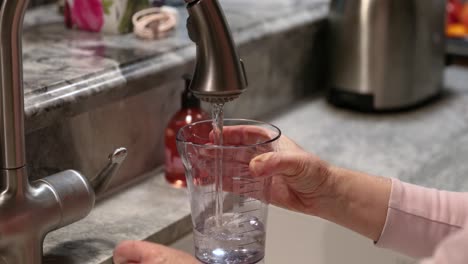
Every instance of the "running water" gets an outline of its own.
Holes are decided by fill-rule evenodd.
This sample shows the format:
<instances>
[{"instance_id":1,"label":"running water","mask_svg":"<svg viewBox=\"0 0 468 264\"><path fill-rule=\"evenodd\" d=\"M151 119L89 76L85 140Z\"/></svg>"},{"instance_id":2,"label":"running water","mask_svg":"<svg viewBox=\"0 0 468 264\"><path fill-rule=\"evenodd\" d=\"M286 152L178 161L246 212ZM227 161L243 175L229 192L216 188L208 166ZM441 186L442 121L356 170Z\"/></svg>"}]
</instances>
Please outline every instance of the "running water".
<instances>
[{"instance_id":1,"label":"running water","mask_svg":"<svg viewBox=\"0 0 468 264\"><path fill-rule=\"evenodd\" d=\"M199 225L197 218L195 226L194 233L196 252L196 257L203 263L207 263L214 264L218 263L241 264L248 264L257 263L264 258L265 252L265 226L257 217L246 214L232 213L225 213L223 216L223 228L216 227L214 216L207 219L202 219Z\"/></svg>"},{"instance_id":2,"label":"running water","mask_svg":"<svg viewBox=\"0 0 468 264\"><path fill-rule=\"evenodd\" d=\"M209 212L195 216L194 230L195 252L196 257L203 263L212 264L220 263L239 264L249 264L258 263L264 258L265 250L265 227L262 221L258 216L262 206L261 202L247 196L246 193L252 193L250 186L256 190L257 185L263 186L263 182L244 182L240 179L235 183L247 187L244 191L240 189L233 195L238 197L238 208L227 208L225 213L223 209L224 198L223 185L223 166L229 164L223 164L223 155L228 153L223 151L223 131L224 119L223 110L224 104L214 104L211 105L212 111L212 141L215 146L214 159L213 178L215 186L214 193L212 189L207 193L214 199L214 213ZM232 197L230 199L236 199Z\"/></svg>"},{"instance_id":3,"label":"running water","mask_svg":"<svg viewBox=\"0 0 468 264\"><path fill-rule=\"evenodd\" d=\"M217 227L222 227L223 205L224 200L223 191L223 152L222 148L217 148L215 156L215 197L215 223ZM223 145L223 130L224 116L223 111L224 103L213 103L212 106L213 132L213 141L214 145L221 146Z\"/></svg>"}]
</instances>

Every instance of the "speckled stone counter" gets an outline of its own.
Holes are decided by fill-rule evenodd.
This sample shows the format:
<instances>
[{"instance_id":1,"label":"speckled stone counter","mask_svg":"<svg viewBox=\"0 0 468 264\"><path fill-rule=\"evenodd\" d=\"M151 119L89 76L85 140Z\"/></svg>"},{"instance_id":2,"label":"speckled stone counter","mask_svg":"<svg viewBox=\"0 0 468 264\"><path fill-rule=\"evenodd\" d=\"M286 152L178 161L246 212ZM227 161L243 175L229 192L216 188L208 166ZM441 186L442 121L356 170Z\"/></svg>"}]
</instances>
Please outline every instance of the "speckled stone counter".
<instances>
[{"instance_id":1,"label":"speckled stone counter","mask_svg":"<svg viewBox=\"0 0 468 264\"><path fill-rule=\"evenodd\" d=\"M171 117L180 108L180 92L183 87L182 74L194 72L195 45L189 40L185 25L187 13L182 7L179 11L180 18L177 29L168 38L151 41L140 40L132 34L122 35L106 35L65 29L61 16L57 14L54 5L28 11L25 18L24 41L23 47L26 120L26 152L31 180L72 168L91 178L101 170L109 153L117 147L126 147L129 151L129 157L110 188L117 188L160 166L164 160L164 135L165 127ZM323 38L318 36L328 12L328 0L251 1L225 0L221 2L225 10L241 55L245 63L250 85L243 97L226 107L227 116L255 117L288 105L302 95L305 89L312 90L320 86L311 84L308 79L321 75L313 73L320 71L320 61L314 52L324 54L317 43Z\"/></svg>"},{"instance_id":2,"label":"speckled stone counter","mask_svg":"<svg viewBox=\"0 0 468 264\"><path fill-rule=\"evenodd\" d=\"M113 36L105 36L98 34L64 29L63 18L57 14L55 5L28 12L25 19L24 42L23 46L24 60L25 103L27 120L26 124L29 131L46 126L60 118L70 116L108 102L110 97L115 100L154 88L155 83L177 78L186 70L195 57L195 47L189 39L185 28L186 11L181 9L179 13L181 22L173 35L166 39L155 41L145 41L135 38L132 34ZM328 11L328 0L264 0L260 1L238 0L224 0L222 4L231 27L237 44L247 43L255 39L299 25L323 19Z\"/></svg>"},{"instance_id":3,"label":"speckled stone counter","mask_svg":"<svg viewBox=\"0 0 468 264\"><path fill-rule=\"evenodd\" d=\"M424 107L407 112L383 114L370 114L358 113L336 108L328 104L322 97L308 99L271 120L282 129L284 133L299 143L307 150L315 153L324 159L336 165L367 172L372 174L398 178L405 181L425 186L454 191L468 191L468 164L466 160L468 153L468 68L450 67L445 71L445 90L441 99Z\"/></svg>"},{"instance_id":4,"label":"speckled stone counter","mask_svg":"<svg viewBox=\"0 0 468 264\"><path fill-rule=\"evenodd\" d=\"M111 263L112 252L118 242L126 239L149 240L164 244L168 244L179 238L191 230L190 209L185 190L172 188L166 182L162 174L158 170L150 173L149 177L132 188L113 196L109 199L100 202L90 215L82 221L56 231L47 236L44 249L45 253L44 264L90 264Z\"/></svg>"},{"instance_id":5,"label":"speckled stone counter","mask_svg":"<svg viewBox=\"0 0 468 264\"><path fill-rule=\"evenodd\" d=\"M195 53L195 46L188 38L185 26L186 10L180 9L180 22L176 31L166 39L150 41L138 40L133 34L121 35L104 35L65 29L54 5L28 12L25 19L24 42L24 69L26 120L26 152L30 179L37 179L68 169L76 169L91 179L104 167L108 154L117 147L127 147L129 155L111 185L111 189L122 187L161 165L164 161L164 138L165 128L170 118L180 107L180 94L183 87L182 74L193 72ZM315 90L321 86L313 84L320 74L324 53L319 44L324 38L320 36L328 10L328 0L253 1L223 0L222 4L225 10L241 55L245 63L250 86L242 97L226 106L226 116L253 118L287 106L308 91Z\"/></svg>"}]
</instances>

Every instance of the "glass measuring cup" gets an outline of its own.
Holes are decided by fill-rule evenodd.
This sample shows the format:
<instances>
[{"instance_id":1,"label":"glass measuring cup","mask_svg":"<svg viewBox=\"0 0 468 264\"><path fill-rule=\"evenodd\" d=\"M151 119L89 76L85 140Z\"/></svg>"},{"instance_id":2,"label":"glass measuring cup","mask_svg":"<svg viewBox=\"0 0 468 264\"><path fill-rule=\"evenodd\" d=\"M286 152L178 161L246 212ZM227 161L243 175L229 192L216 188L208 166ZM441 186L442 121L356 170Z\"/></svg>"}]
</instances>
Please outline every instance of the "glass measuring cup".
<instances>
[{"instance_id":1,"label":"glass measuring cup","mask_svg":"<svg viewBox=\"0 0 468 264\"><path fill-rule=\"evenodd\" d=\"M270 192L271 178L256 178L251 175L249 169L249 162L257 156L269 152L275 151L277 142L281 135L281 131L275 126L258 121L235 119L226 119L224 123L223 146L212 145L213 129L211 120L199 122L186 126L179 130L177 137L177 143L186 171L187 183L190 201L194 234L195 254L198 259L204 263L249 264L257 263L264 258L267 208L270 198ZM217 183L220 172L217 168L220 156L222 161L222 182L223 194L217 193ZM223 198L221 209L222 213L217 215L216 202L219 197Z\"/></svg>"}]
</instances>

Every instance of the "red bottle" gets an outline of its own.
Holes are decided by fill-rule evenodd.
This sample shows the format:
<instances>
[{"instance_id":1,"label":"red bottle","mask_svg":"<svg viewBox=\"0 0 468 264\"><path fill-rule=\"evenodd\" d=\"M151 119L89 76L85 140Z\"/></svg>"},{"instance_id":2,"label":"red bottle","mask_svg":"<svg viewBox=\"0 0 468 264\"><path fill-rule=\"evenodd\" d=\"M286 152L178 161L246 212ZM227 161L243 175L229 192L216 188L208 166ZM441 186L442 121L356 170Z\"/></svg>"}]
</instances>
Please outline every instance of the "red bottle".
<instances>
[{"instance_id":1,"label":"red bottle","mask_svg":"<svg viewBox=\"0 0 468 264\"><path fill-rule=\"evenodd\" d=\"M191 75L184 75L186 88L182 94L182 107L171 119L165 131L165 174L167 181L177 187L186 187L186 182L185 173L182 161L177 150L176 140L176 136L179 129L188 124L208 119L209 115L201 109L201 104L199 99L195 97L193 93L189 89L189 85L191 81Z\"/></svg>"}]
</instances>

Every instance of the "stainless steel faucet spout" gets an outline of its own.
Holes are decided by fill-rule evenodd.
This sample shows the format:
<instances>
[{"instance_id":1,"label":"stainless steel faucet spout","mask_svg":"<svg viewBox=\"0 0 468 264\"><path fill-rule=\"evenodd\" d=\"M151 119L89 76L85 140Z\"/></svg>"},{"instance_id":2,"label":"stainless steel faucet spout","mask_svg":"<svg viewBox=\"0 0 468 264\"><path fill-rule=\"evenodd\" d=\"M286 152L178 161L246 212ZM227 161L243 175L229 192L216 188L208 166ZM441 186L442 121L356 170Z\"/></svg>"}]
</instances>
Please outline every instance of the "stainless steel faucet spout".
<instances>
[{"instance_id":1,"label":"stainless steel faucet spout","mask_svg":"<svg viewBox=\"0 0 468 264\"><path fill-rule=\"evenodd\" d=\"M188 11L190 15L187 24L189 35L192 41L196 43L197 47L197 55L195 72L190 87L195 95L204 101L213 102L224 102L232 100L238 97L247 88L247 79L244 66L238 55L228 24L218 0L186 0Z\"/></svg>"},{"instance_id":2,"label":"stainless steel faucet spout","mask_svg":"<svg viewBox=\"0 0 468 264\"><path fill-rule=\"evenodd\" d=\"M29 0L5 0L1 2L0 17L0 73L1 77L0 88L1 99L0 104L0 169L15 169L23 167L26 163L25 152L24 124L24 111L22 73L22 37L23 19Z\"/></svg>"}]
</instances>

